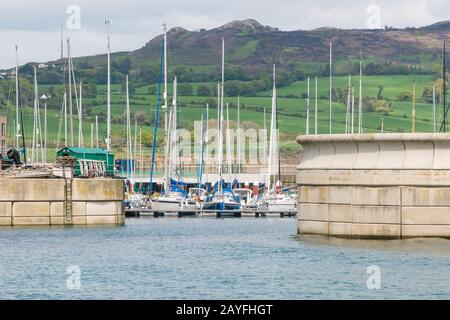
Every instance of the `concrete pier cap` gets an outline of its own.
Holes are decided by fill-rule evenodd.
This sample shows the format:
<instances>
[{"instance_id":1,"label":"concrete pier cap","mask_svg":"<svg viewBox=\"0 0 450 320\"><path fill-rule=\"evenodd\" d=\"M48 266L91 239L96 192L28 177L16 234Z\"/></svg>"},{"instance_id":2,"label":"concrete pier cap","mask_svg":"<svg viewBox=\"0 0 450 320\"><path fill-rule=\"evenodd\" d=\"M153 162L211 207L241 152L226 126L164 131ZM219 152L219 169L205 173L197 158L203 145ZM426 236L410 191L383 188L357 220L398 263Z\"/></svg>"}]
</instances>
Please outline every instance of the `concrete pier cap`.
<instances>
[{"instance_id":1,"label":"concrete pier cap","mask_svg":"<svg viewBox=\"0 0 450 320\"><path fill-rule=\"evenodd\" d=\"M299 136L296 141L303 146L304 153L297 170L297 182L299 193L298 231L302 234L317 234L341 237L360 238L388 238L441 237L450 238L450 133L393 133L391 134L315 135Z\"/></svg>"}]
</instances>

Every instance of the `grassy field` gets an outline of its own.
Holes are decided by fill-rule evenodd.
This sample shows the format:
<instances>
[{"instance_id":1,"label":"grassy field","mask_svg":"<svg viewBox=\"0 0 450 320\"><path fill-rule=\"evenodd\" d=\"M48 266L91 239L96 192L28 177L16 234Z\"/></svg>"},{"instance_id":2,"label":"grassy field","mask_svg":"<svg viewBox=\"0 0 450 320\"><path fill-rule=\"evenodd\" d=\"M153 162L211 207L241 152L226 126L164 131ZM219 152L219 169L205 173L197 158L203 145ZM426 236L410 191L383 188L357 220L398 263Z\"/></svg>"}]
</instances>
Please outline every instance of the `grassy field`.
<instances>
[{"instance_id":1,"label":"grassy field","mask_svg":"<svg viewBox=\"0 0 450 320\"><path fill-rule=\"evenodd\" d=\"M382 97L392 103L392 107L389 113L383 114L372 112L363 114L363 122L364 132L371 133L380 131L382 118L384 118L384 132L411 132L411 113L412 103L398 101L399 94L403 92L411 92L413 82L417 81L418 102L416 108L416 132L429 132L433 130L432 117L432 105L422 102L421 98L424 86L432 80L432 76L365 76L363 82L363 96L376 97L379 92L379 87L383 86ZM306 123L306 105L304 99L300 97L307 92L307 84L305 80L278 89L279 128L282 134L281 141L283 150L300 150L300 146L295 143L295 136L305 133ZM270 126L271 97L272 91L259 92L255 97L241 97L241 121L248 127L262 128L264 124L264 109L266 109L267 128ZM200 121L201 116L205 109L207 99L214 103L210 107L210 119L215 121L217 112L215 97L181 96L179 100L179 117L183 126L192 129L194 121ZM125 102L121 85L112 85L112 117L117 121L112 127L116 148L120 150L124 140L125 132L124 120ZM149 94L149 86L137 87L131 102L132 113L143 112L148 123L154 117L157 96ZM92 111L84 119L84 136L86 145L90 146L90 124L95 120L95 115L104 116L106 112L106 86L102 85L97 88L98 93L96 99L87 99L83 100L86 106L92 106L95 100L98 105L91 107ZM318 133L329 133L329 125L328 78L319 78L318 85L319 98L318 105ZM62 147L64 130L58 110L48 110L48 136L51 146L56 147L59 131L60 145ZM345 133L346 105L335 102L333 106L333 133ZM233 126L237 116L237 97L226 97L225 101L230 104L230 118ZM27 137L31 137L32 119L32 108L25 108L24 119ZM149 148L153 139L153 122L142 126L144 134L144 140ZM311 87L311 112L310 129L314 133L314 82L312 78ZM348 77L335 77L333 87L346 89L348 84ZM106 125L103 121L100 125L100 140L104 140ZM77 145L78 131L78 120L74 120L75 142ZM358 93L359 81L358 77L353 77L353 84ZM440 124L442 109L439 105L437 109L437 118ZM48 86L40 86L40 92L48 91ZM194 93L201 83L193 83ZM159 142L162 138L162 130L159 130ZM13 129L10 125L9 133L11 137ZM206 83L212 87L215 83ZM170 96L172 88L168 87Z\"/></svg>"}]
</instances>

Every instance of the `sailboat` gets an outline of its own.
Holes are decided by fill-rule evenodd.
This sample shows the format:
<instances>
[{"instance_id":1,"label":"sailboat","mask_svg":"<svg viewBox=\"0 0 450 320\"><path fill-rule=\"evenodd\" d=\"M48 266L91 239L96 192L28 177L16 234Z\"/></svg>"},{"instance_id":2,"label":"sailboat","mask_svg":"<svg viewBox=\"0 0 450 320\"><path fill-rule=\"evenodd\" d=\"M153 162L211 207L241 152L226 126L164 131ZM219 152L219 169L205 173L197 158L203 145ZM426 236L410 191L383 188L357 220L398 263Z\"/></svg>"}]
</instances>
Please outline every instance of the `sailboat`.
<instances>
[{"instance_id":1,"label":"sailboat","mask_svg":"<svg viewBox=\"0 0 450 320\"><path fill-rule=\"evenodd\" d=\"M235 194L239 197L240 203L242 208L247 209L257 209L257 197L255 197L252 190L248 188L240 188L239 185L238 176L241 172L241 159L242 157L241 152L242 148L241 143L241 137L240 114L240 96L238 96L237 105L237 168L235 176L235 180L233 182L233 186L234 186L233 190Z\"/></svg>"},{"instance_id":2,"label":"sailboat","mask_svg":"<svg viewBox=\"0 0 450 320\"><path fill-rule=\"evenodd\" d=\"M220 92L220 106L218 110L218 169L219 181L215 185L213 194L203 206L203 210L226 211L232 211L239 210L241 207L239 197L234 192L229 185L226 184L223 177L223 133L224 111L224 59L225 43L223 38L222 40L222 80L219 92Z\"/></svg>"},{"instance_id":3,"label":"sailboat","mask_svg":"<svg viewBox=\"0 0 450 320\"><path fill-rule=\"evenodd\" d=\"M127 140L126 144L127 148L126 152L127 156L127 181L130 183L127 183L127 190L125 203L126 207L131 208L137 208L142 207L145 199L143 195L134 192L135 182L135 160L133 152L132 136L131 131L130 107L129 84L129 78L127 74L126 79L126 140ZM135 143L136 146L136 140Z\"/></svg>"},{"instance_id":4,"label":"sailboat","mask_svg":"<svg viewBox=\"0 0 450 320\"><path fill-rule=\"evenodd\" d=\"M279 129L278 125L277 102L276 79L276 70L274 64L273 69L273 85L272 108L270 135L269 147L268 168L266 179L266 186L264 195L258 204L258 210L276 213L283 213L296 211L297 206L297 202L295 198L283 191L280 176L279 137L278 139ZM275 176L276 170L278 170L278 174ZM278 177L278 181L275 180L277 175ZM272 182L272 174L274 178Z\"/></svg>"},{"instance_id":5,"label":"sailboat","mask_svg":"<svg viewBox=\"0 0 450 320\"><path fill-rule=\"evenodd\" d=\"M203 204L206 200L207 196L207 191L204 187L203 180L203 176L205 149L207 142L206 134L207 130L207 124L208 104L206 110L202 115L201 120L202 125L200 135L200 141L199 158L197 174L197 186L189 189L189 196L190 202L194 202L198 209L202 209Z\"/></svg>"},{"instance_id":6,"label":"sailboat","mask_svg":"<svg viewBox=\"0 0 450 320\"><path fill-rule=\"evenodd\" d=\"M44 152L42 140L41 119L40 112L39 99L38 88L37 75L36 66L34 66L34 119L33 123L32 146L32 154L31 163L35 164L39 163L39 153L41 153L41 160L44 161Z\"/></svg>"},{"instance_id":7,"label":"sailboat","mask_svg":"<svg viewBox=\"0 0 450 320\"><path fill-rule=\"evenodd\" d=\"M185 189L187 186L184 182L180 181L175 180L170 177L173 172L177 170L178 180L181 178L181 167L174 170L174 166L176 167L178 160L178 154L177 141L178 137L177 132L177 79L175 76L173 87L173 104L167 118L168 105L167 94L167 35L166 28L164 24L164 71L165 85L164 92L166 120L165 123L166 130L165 163L165 168L164 189L162 194L152 200L150 205L153 212L160 213L170 213L183 211L183 213L191 212L195 212L196 208L195 204L189 201L188 195Z\"/></svg>"}]
</instances>

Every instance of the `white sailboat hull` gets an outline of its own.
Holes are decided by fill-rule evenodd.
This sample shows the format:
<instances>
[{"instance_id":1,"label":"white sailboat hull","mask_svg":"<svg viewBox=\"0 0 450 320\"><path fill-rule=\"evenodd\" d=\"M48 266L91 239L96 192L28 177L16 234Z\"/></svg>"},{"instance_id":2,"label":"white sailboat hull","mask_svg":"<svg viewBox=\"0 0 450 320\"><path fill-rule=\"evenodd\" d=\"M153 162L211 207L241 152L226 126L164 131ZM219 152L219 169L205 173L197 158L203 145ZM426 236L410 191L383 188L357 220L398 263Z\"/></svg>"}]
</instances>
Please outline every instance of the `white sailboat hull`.
<instances>
[{"instance_id":1,"label":"white sailboat hull","mask_svg":"<svg viewBox=\"0 0 450 320\"><path fill-rule=\"evenodd\" d=\"M194 212L198 209L196 205L187 201L186 199L168 199L160 198L152 201L150 205L150 209L154 212L161 213L184 212L190 212L190 211Z\"/></svg>"},{"instance_id":2,"label":"white sailboat hull","mask_svg":"<svg viewBox=\"0 0 450 320\"><path fill-rule=\"evenodd\" d=\"M270 199L262 203L258 208L258 209L265 212L274 213L293 213L297 211L297 202L293 199Z\"/></svg>"}]
</instances>

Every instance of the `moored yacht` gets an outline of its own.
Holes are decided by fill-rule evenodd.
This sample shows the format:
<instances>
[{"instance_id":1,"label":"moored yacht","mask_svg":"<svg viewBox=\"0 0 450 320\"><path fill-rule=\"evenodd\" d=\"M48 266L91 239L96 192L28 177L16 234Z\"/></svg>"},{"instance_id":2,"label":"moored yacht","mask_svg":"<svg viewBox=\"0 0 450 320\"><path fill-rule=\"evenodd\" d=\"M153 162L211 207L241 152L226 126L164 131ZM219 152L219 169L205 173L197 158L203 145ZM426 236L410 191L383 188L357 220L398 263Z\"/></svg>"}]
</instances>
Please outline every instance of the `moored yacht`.
<instances>
[{"instance_id":1,"label":"moored yacht","mask_svg":"<svg viewBox=\"0 0 450 320\"><path fill-rule=\"evenodd\" d=\"M181 182L177 182L171 179L171 181L167 192L165 192L156 198L152 199L150 203L150 208L154 213L182 212L186 213L191 211L194 212L198 209L194 202L190 201L187 192L182 188L186 185Z\"/></svg>"}]
</instances>

